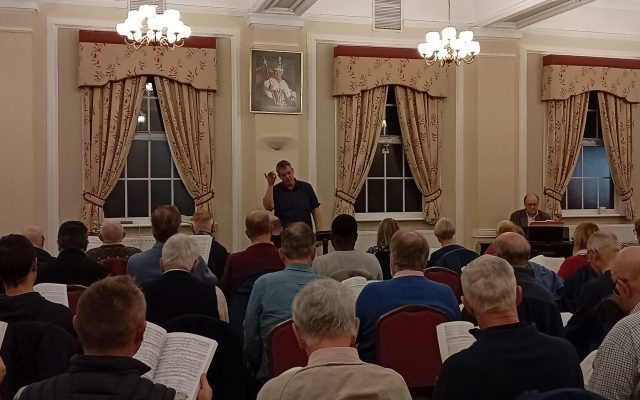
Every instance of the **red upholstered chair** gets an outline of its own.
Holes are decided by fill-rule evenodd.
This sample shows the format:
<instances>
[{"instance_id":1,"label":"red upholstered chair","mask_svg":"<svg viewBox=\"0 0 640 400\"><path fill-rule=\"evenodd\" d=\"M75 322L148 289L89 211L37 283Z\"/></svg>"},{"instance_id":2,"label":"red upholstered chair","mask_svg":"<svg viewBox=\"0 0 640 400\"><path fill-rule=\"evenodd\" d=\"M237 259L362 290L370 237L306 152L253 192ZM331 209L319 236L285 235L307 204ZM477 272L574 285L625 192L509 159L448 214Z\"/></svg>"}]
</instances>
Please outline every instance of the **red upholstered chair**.
<instances>
[{"instance_id":1,"label":"red upholstered chair","mask_svg":"<svg viewBox=\"0 0 640 400\"><path fill-rule=\"evenodd\" d=\"M441 368L441 359L436 331L436 325L447 321L445 315L437 309L421 305L407 305L388 312L379 318L376 329L376 343L378 364L384 367L393 369L403 377L413 396L427 396L432 390Z\"/></svg>"},{"instance_id":2,"label":"red upholstered chair","mask_svg":"<svg viewBox=\"0 0 640 400\"><path fill-rule=\"evenodd\" d=\"M128 260L124 258L116 257L112 258L108 258L101 261L102 264L111 276L123 275L127 275L127 266Z\"/></svg>"},{"instance_id":3,"label":"red upholstered chair","mask_svg":"<svg viewBox=\"0 0 640 400\"><path fill-rule=\"evenodd\" d=\"M69 308L75 316L77 304L80 297L84 291L87 287L82 285L68 284L67 287L67 295L69 304Z\"/></svg>"},{"instance_id":4,"label":"red upholstered chair","mask_svg":"<svg viewBox=\"0 0 640 400\"><path fill-rule=\"evenodd\" d=\"M454 271L446 268L440 267L431 267L425 269L424 274L426 278L430 280L448 285L452 290L457 299L459 300L462 294L462 289L460 275Z\"/></svg>"},{"instance_id":5,"label":"red upholstered chair","mask_svg":"<svg viewBox=\"0 0 640 400\"><path fill-rule=\"evenodd\" d=\"M299 347L298 343L293 330L293 321L290 319L275 326L271 331L268 338L267 349L271 377L275 377L288 370L294 367L303 367L307 365L308 357L305 351Z\"/></svg>"}]
</instances>

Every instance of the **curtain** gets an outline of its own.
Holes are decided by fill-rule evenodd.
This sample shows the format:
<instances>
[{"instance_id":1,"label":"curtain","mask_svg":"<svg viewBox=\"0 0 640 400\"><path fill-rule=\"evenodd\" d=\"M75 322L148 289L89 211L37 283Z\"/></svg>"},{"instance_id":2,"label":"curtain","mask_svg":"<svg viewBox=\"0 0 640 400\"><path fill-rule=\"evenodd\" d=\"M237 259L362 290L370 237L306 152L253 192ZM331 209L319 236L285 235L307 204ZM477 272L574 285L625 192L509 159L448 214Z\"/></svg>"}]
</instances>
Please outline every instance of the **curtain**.
<instances>
[{"instance_id":1,"label":"curtain","mask_svg":"<svg viewBox=\"0 0 640 400\"><path fill-rule=\"evenodd\" d=\"M632 130L633 126L631 104L624 99L605 92L598 92L598 96L604 143L606 147L614 185L623 203L624 216L629 220L633 220L636 214L632 202L633 189L632 184Z\"/></svg>"},{"instance_id":2,"label":"curtain","mask_svg":"<svg viewBox=\"0 0 640 400\"><path fill-rule=\"evenodd\" d=\"M427 93L419 92L403 86L395 86L398 114L405 151L410 169L417 186L423 196L423 211L424 219L429 223L434 223L440 218L440 211L439 198L441 194L439 151L441 146L439 139L442 118L442 105L443 99L431 97Z\"/></svg>"},{"instance_id":3,"label":"curtain","mask_svg":"<svg viewBox=\"0 0 640 400\"><path fill-rule=\"evenodd\" d=\"M339 102L338 141L336 193L335 215L346 214L353 215L355 200L365 181L373 161L384 115L388 88L386 85L363 91L353 96L339 96Z\"/></svg>"},{"instance_id":4,"label":"curtain","mask_svg":"<svg viewBox=\"0 0 640 400\"><path fill-rule=\"evenodd\" d=\"M544 179L544 196L546 209L554 219L561 217L561 201L573 174L580 151L586 120L588 105L588 91L571 97L565 100L554 100L548 101L547 118L547 138L546 161L547 167Z\"/></svg>"},{"instance_id":5,"label":"curtain","mask_svg":"<svg viewBox=\"0 0 640 400\"><path fill-rule=\"evenodd\" d=\"M111 193L124 167L130 148L139 114L146 81L146 76L136 76L117 81L110 81L106 85L98 87L82 87L83 104L82 115L83 169L83 200L82 219L90 230L95 231L99 228L104 216L103 209L106 197Z\"/></svg>"},{"instance_id":6,"label":"curtain","mask_svg":"<svg viewBox=\"0 0 640 400\"><path fill-rule=\"evenodd\" d=\"M155 76L155 82L159 96L161 111L170 149L176 166L184 184L195 202L197 210L204 209L214 213L214 120L215 112L214 105L215 99L213 91L195 89L191 85L185 84L167 78Z\"/></svg>"}]
</instances>

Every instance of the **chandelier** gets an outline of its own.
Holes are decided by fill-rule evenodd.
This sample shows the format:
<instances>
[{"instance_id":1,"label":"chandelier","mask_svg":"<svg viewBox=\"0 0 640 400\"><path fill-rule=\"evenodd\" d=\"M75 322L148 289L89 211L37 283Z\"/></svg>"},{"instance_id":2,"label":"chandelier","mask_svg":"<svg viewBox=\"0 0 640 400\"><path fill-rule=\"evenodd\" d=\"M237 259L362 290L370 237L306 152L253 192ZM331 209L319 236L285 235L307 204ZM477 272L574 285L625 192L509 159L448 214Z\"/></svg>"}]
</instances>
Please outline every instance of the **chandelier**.
<instances>
[{"instance_id":1,"label":"chandelier","mask_svg":"<svg viewBox=\"0 0 640 400\"><path fill-rule=\"evenodd\" d=\"M180 15L179 11L170 9L166 10L161 14L156 13L157 5L141 5L138 10L130 10L127 19L122 23L117 24L116 29L118 33L123 36L126 44L131 45L138 49L143 46L148 45L161 45L171 49L182 46L185 39L191 35L191 28L183 23L180 19Z\"/></svg>"},{"instance_id":2,"label":"chandelier","mask_svg":"<svg viewBox=\"0 0 640 400\"><path fill-rule=\"evenodd\" d=\"M480 53L480 46L479 42L473 40L474 36L473 31L461 31L458 37L455 28L451 26L451 1L448 0L448 26L441 30L441 34L436 31L431 31L426 34L426 41L418 44L418 51L425 60L428 66L438 62L442 66L452 63L459 65L463 62L468 64L472 62L476 56Z\"/></svg>"}]
</instances>

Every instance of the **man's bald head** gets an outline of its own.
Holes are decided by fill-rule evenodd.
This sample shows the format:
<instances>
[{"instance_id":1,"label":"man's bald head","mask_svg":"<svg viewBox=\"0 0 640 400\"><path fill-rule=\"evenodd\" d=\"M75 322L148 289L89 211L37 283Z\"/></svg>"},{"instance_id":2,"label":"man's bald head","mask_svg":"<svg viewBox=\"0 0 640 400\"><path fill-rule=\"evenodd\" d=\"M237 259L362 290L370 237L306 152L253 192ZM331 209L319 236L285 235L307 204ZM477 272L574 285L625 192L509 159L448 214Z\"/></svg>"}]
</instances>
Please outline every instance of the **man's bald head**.
<instances>
[{"instance_id":1,"label":"man's bald head","mask_svg":"<svg viewBox=\"0 0 640 400\"><path fill-rule=\"evenodd\" d=\"M390 253L391 264L399 270L415 270L419 271L424 270L429 253L429 246L427 240L421 235L414 231L402 230L398 230L393 236L390 243Z\"/></svg>"},{"instance_id":2,"label":"man's bald head","mask_svg":"<svg viewBox=\"0 0 640 400\"><path fill-rule=\"evenodd\" d=\"M245 222L246 233L249 238L253 240L257 237L265 235L271 235L271 217L269 213L265 210L256 209L249 212L246 217Z\"/></svg>"},{"instance_id":3,"label":"man's bald head","mask_svg":"<svg viewBox=\"0 0 640 400\"><path fill-rule=\"evenodd\" d=\"M109 244L114 243L121 243L126 234L120 222L115 220L105 220L101 227L100 234L100 238L103 243Z\"/></svg>"},{"instance_id":4,"label":"man's bald head","mask_svg":"<svg viewBox=\"0 0 640 400\"><path fill-rule=\"evenodd\" d=\"M614 265L612 268L612 274L614 278L628 281L640 281L640 246L631 246L623 249L618 252L615 259Z\"/></svg>"},{"instance_id":5,"label":"man's bald head","mask_svg":"<svg viewBox=\"0 0 640 400\"><path fill-rule=\"evenodd\" d=\"M528 241L522 236L514 232L506 232L497 237L494 244L496 252L496 255L504 259L514 267L522 267L526 265L530 256L531 247Z\"/></svg>"},{"instance_id":6,"label":"man's bald head","mask_svg":"<svg viewBox=\"0 0 640 400\"><path fill-rule=\"evenodd\" d=\"M38 226L28 226L23 230L22 235L26 237L32 244L33 246L38 248L43 249L45 240L43 230Z\"/></svg>"}]
</instances>

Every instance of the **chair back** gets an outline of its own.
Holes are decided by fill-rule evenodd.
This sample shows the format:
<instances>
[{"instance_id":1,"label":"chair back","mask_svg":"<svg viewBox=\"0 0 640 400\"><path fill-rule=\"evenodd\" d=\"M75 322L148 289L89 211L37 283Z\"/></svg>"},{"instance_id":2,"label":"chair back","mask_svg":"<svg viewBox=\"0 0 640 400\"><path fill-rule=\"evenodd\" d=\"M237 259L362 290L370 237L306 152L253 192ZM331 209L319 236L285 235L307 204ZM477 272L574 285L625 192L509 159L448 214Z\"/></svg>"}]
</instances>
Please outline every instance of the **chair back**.
<instances>
[{"instance_id":1,"label":"chair back","mask_svg":"<svg viewBox=\"0 0 640 400\"><path fill-rule=\"evenodd\" d=\"M79 299L82 294L87 288L86 286L74 284L67 284L67 295L70 311L75 315L77 306Z\"/></svg>"},{"instance_id":2,"label":"chair back","mask_svg":"<svg viewBox=\"0 0 640 400\"><path fill-rule=\"evenodd\" d=\"M387 250L380 250L374 253L374 255L377 259L381 267L383 275L383 280L388 280L392 278L390 263L390 250L386 249Z\"/></svg>"},{"instance_id":3,"label":"chair back","mask_svg":"<svg viewBox=\"0 0 640 400\"><path fill-rule=\"evenodd\" d=\"M425 269L424 274L427 279L437 282L445 284L451 288L455 296L459 300L462 294L462 290L460 274L456 272L446 268L442 267L431 267Z\"/></svg>"},{"instance_id":4,"label":"chair back","mask_svg":"<svg viewBox=\"0 0 640 400\"><path fill-rule=\"evenodd\" d=\"M127 275L127 266L128 260L124 258L115 257L113 258L109 258L102 260L102 264L109 273L109 275L113 276L122 275Z\"/></svg>"},{"instance_id":5,"label":"chair back","mask_svg":"<svg viewBox=\"0 0 640 400\"><path fill-rule=\"evenodd\" d=\"M378 364L384 367L393 369L403 377L413 395L422 394L434 386L441 367L441 360L436 330L436 326L447 321L445 315L439 310L424 305L407 305L388 312L379 318L376 329L376 343Z\"/></svg>"},{"instance_id":6,"label":"chair back","mask_svg":"<svg viewBox=\"0 0 640 400\"><path fill-rule=\"evenodd\" d=\"M295 367L303 367L307 365L308 357L305 351L299 347L298 343L293 330L293 320L289 319L275 326L271 331L268 337L267 352L271 377L275 377L288 370Z\"/></svg>"},{"instance_id":7,"label":"chair back","mask_svg":"<svg viewBox=\"0 0 640 400\"><path fill-rule=\"evenodd\" d=\"M479 257L479 254L462 247L448 252L439 258L435 265L439 267L444 267L452 270L458 273L461 273L461 269L472 261Z\"/></svg>"},{"instance_id":8,"label":"chair back","mask_svg":"<svg viewBox=\"0 0 640 400\"><path fill-rule=\"evenodd\" d=\"M250 296L256 280L263 275L262 273L253 276L247 279L230 295L228 304L229 320L230 325L239 336L242 344L244 337L244 329L243 325Z\"/></svg>"}]
</instances>

